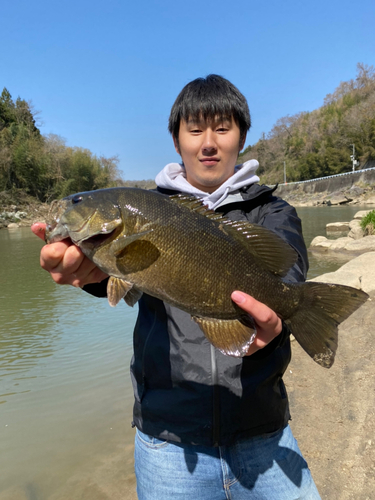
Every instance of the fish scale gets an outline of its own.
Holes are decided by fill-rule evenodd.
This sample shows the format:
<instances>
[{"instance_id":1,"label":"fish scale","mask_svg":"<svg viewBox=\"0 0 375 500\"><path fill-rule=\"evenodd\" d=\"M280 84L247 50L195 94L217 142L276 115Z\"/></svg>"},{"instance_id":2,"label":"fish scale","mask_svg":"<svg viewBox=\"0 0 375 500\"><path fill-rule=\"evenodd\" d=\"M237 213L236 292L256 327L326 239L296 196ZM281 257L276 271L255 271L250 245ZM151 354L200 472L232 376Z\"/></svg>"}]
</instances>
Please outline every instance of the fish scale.
<instances>
[{"instance_id":1,"label":"fish scale","mask_svg":"<svg viewBox=\"0 0 375 500\"><path fill-rule=\"evenodd\" d=\"M368 296L362 291L347 286L317 283L293 283L285 281L284 276L297 260L297 253L273 232L261 226L242 221L232 221L208 209L198 199L185 195L168 197L157 192L134 188L113 188L71 195L54 205L46 231L46 242L51 243L69 237L89 259L110 276L107 292L110 304L115 305L123 298L132 306L145 292L191 314L211 343L226 355L245 356L256 332L256 326L250 317L231 300L233 290L241 290L267 305L283 319L306 352L321 366L330 367L333 363L337 346L337 326L366 301Z\"/></svg>"}]
</instances>

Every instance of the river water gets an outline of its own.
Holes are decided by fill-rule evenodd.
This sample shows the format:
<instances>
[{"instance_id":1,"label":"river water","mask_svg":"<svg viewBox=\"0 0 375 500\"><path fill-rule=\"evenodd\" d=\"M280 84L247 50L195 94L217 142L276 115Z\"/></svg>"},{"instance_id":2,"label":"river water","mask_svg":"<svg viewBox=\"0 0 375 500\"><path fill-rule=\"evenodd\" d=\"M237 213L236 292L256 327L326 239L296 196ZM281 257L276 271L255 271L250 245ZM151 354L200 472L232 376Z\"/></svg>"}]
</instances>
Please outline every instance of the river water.
<instances>
[{"instance_id":1,"label":"river water","mask_svg":"<svg viewBox=\"0 0 375 500\"><path fill-rule=\"evenodd\" d=\"M132 331L137 311L126 306L123 302L113 309L107 303L105 299L97 299L73 287L56 285L39 266L39 253L43 243L32 234L29 228L0 231L0 489L0 500L101 500L107 498L134 498L126 490L135 488L132 467L132 444L134 431L131 427L132 395L129 372L129 366L132 350ZM325 225L329 222L350 220L361 207L323 207L319 208L299 208L307 246L316 235L325 235ZM311 255L309 278L338 268L343 262Z\"/></svg>"}]
</instances>

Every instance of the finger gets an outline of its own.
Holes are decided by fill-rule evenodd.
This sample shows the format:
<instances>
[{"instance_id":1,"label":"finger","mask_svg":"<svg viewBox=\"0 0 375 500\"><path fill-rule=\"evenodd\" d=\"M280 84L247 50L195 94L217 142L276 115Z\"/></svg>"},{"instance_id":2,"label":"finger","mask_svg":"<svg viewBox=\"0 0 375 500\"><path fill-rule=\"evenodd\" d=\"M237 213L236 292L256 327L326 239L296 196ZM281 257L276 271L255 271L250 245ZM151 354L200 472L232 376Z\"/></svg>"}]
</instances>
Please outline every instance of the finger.
<instances>
[{"instance_id":1,"label":"finger","mask_svg":"<svg viewBox=\"0 0 375 500\"><path fill-rule=\"evenodd\" d=\"M258 350L263 348L282 332L282 321L272 309L248 295L242 292L237 291L232 293L232 300L237 304L254 319L256 326L257 334L246 355L250 355Z\"/></svg>"},{"instance_id":2,"label":"finger","mask_svg":"<svg viewBox=\"0 0 375 500\"><path fill-rule=\"evenodd\" d=\"M31 226L31 230L33 233L44 241L45 239L45 234L46 224L41 222L36 222Z\"/></svg>"},{"instance_id":3,"label":"finger","mask_svg":"<svg viewBox=\"0 0 375 500\"><path fill-rule=\"evenodd\" d=\"M250 314L256 323L260 328L265 328L281 326L281 321L275 312L266 305L258 301L252 297L242 292L236 291L233 292L231 297L233 301L249 314Z\"/></svg>"},{"instance_id":4,"label":"finger","mask_svg":"<svg viewBox=\"0 0 375 500\"><path fill-rule=\"evenodd\" d=\"M48 270L46 271L51 272L54 270L63 262L64 256L66 252L69 247L73 246L69 240L65 240L63 241L54 243L46 245L42 248L40 256L40 263L43 269Z\"/></svg>"},{"instance_id":5,"label":"finger","mask_svg":"<svg viewBox=\"0 0 375 500\"><path fill-rule=\"evenodd\" d=\"M51 275L54 281L59 284L75 284L76 286L80 286L79 283L80 279L76 277L76 272L77 273L82 263L86 258L85 257L79 248L74 245L71 245L66 247L61 259L54 268L50 269L47 268Z\"/></svg>"},{"instance_id":6,"label":"finger","mask_svg":"<svg viewBox=\"0 0 375 500\"><path fill-rule=\"evenodd\" d=\"M92 283L99 282L106 278L108 275L103 272L91 261L85 256L79 248L74 245L69 245L65 251L63 257L59 263L54 269L50 271L52 277L57 284L69 284L78 287L82 287L87 284Z\"/></svg>"},{"instance_id":7,"label":"finger","mask_svg":"<svg viewBox=\"0 0 375 500\"><path fill-rule=\"evenodd\" d=\"M71 281L70 283L74 286L78 287L82 287L87 284L92 283L96 283L101 281L108 277L108 275L102 271L92 262L87 258L85 256L80 265L72 275Z\"/></svg>"}]
</instances>

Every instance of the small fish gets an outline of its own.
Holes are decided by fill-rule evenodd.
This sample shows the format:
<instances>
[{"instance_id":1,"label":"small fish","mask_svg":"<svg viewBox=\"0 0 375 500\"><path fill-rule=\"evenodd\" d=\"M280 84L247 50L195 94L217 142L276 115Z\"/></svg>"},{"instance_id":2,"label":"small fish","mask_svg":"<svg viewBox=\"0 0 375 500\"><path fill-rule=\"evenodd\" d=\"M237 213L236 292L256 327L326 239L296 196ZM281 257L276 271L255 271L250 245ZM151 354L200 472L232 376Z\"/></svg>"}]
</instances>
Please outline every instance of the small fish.
<instances>
[{"instance_id":1,"label":"small fish","mask_svg":"<svg viewBox=\"0 0 375 500\"><path fill-rule=\"evenodd\" d=\"M49 243L68 238L81 249L85 255L110 276L107 289L109 303L114 307L123 297L129 305L134 305L144 292L188 312L212 344L227 355L244 356L254 338L255 329L252 319L230 299L233 290L242 290L267 305L283 319L305 351L320 365L328 368L333 364L338 342L337 326L365 302L369 296L364 292L348 286L318 283L293 283L282 279L297 260L297 254L291 247L273 232L261 226L242 221L234 222L208 209L197 199L187 195L166 196L157 192L134 188L112 188L72 195L56 203L52 208L45 241Z\"/></svg>"}]
</instances>

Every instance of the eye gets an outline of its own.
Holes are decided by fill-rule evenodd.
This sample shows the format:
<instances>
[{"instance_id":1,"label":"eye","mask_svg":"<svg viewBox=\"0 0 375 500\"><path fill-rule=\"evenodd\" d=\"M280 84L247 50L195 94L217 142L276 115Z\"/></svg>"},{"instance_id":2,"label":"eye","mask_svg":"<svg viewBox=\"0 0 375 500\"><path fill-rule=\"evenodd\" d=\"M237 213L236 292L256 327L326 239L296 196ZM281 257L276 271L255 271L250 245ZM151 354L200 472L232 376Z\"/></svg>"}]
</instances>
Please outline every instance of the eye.
<instances>
[{"instance_id":1,"label":"eye","mask_svg":"<svg viewBox=\"0 0 375 500\"><path fill-rule=\"evenodd\" d=\"M82 199L82 196L77 195L73 197L72 200L72 204L76 204L82 201L83 197Z\"/></svg>"}]
</instances>

